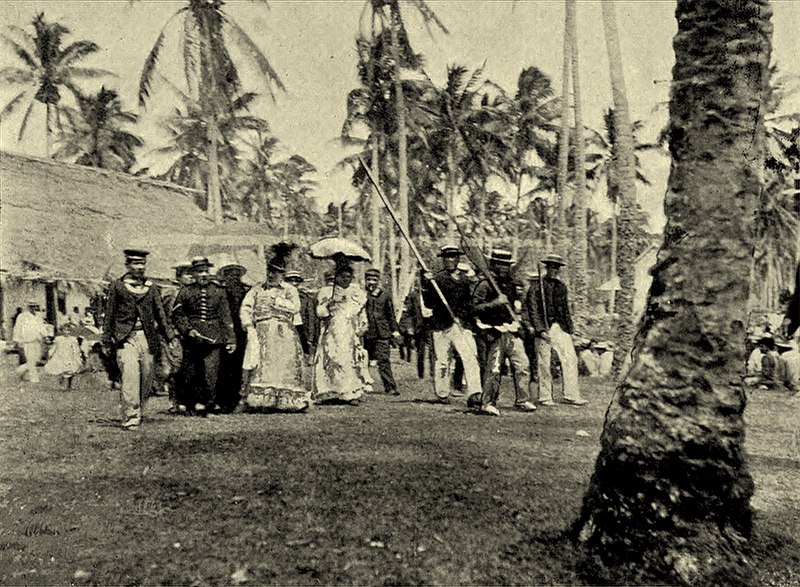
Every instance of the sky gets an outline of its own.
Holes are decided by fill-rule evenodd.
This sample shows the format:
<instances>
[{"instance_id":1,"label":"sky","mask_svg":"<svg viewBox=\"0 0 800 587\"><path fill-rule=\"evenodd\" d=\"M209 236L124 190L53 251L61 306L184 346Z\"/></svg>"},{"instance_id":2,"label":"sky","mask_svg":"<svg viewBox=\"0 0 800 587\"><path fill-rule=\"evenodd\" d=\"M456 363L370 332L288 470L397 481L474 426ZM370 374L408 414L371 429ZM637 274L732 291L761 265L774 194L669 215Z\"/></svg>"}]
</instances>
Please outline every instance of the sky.
<instances>
[{"instance_id":1,"label":"sky","mask_svg":"<svg viewBox=\"0 0 800 587\"><path fill-rule=\"evenodd\" d=\"M266 118L288 153L298 152L318 167L319 188L316 193L320 203L355 198L347 173L336 166L348 152L336 143L344 119L347 93L357 85L355 44L365 0L270 0L268 5L244 0L229 0L224 9L248 33L267 56L287 89L271 100L265 87L256 83L243 64L245 85L263 95L253 112ZM434 29L431 37L418 15L407 9L406 20L413 47L426 57L425 71L436 83L444 81L447 64L459 63L473 69L483 65L485 76L513 93L520 70L534 64L550 76L557 93L561 88L564 0L427 0L449 31L448 35ZM116 71L118 77L85 84L86 90L97 89L101 83L118 88L127 108L137 109L138 80L144 61L163 26L183 2L162 0L12 1L0 1L0 22L25 27L37 12L43 11L48 20L58 20L72 31L72 39L90 39L101 45L101 52L84 63L88 65ZM620 32L626 80L633 119L646 120L648 132L655 133L665 122L673 60L672 39L677 29L674 0L618 0L615 4ZM599 1L578 0L580 71L585 123L602 129L602 114L612 103ZM773 58L784 72L800 80L800 0L773 0L774 16ZM0 149L40 156L44 150L43 106L22 143L16 140L21 114L7 118L0 126ZM668 157L650 154L645 164L654 185L640 189L640 202L651 215L651 227L664 223L661 207L669 166ZM177 34L171 34L161 55L165 75L175 74ZM166 89L156 96L157 104L146 119L151 126L170 103ZM5 47L0 54L0 67L14 64L14 56ZM13 96L10 88L0 88L0 99L3 105ZM180 23L175 19L167 30L177 33Z\"/></svg>"}]
</instances>

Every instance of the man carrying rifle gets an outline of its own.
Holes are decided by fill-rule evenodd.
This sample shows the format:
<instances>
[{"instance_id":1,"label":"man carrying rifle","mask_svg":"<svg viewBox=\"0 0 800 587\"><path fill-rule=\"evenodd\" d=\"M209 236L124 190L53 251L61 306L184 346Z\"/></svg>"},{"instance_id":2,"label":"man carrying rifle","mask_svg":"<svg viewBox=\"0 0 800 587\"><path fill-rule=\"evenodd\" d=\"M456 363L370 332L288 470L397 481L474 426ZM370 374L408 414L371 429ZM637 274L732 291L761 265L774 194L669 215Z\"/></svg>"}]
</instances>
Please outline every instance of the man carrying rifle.
<instances>
[{"instance_id":1,"label":"man carrying rifle","mask_svg":"<svg viewBox=\"0 0 800 587\"><path fill-rule=\"evenodd\" d=\"M487 276L476 285L473 295L473 302L478 336L482 339L486 350L486 361L483 384L484 391L481 400L481 412L496 416L500 415L497 405L500 390L501 368L506 359L511 361L516 395L515 409L527 412L535 411L536 407L530 400L529 389L530 369L522 338L524 333L512 309L517 299L517 287L510 275L510 268L513 261L511 251L494 249L489 260L489 269L493 275L493 280Z\"/></svg>"},{"instance_id":2,"label":"man carrying rifle","mask_svg":"<svg viewBox=\"0 0 800 587\"><path fill-rule=\"evenodd\" d=\"M435 359L434 374L434 390L439 402L448 403L451 392L450 359L453 350L459 354L463 363L468 395L482 392L476 345L471 331L463 325L472 318L472 305L470 283L457 268L462 252L458 247L448 245L441 248L439 255L444 268L435 275L425 272L422 277L422 295L424 303L432 312L430 319ZM444 298L440 297L435 283Z\"/></svg>"},{"instance_id":3,"label":"man carrying rifle","mask_svg":"<svg viewBox=\"0 0 800 587\"><path fill-rule=\"evenodd\" d=\"M195 257L192 261L192 271L196 282L184 286L177 295L173 306L172 317L183 338L183 363L181 371L185 378L180 387L179 412L190 412L203 416L214 407L222 349L230 354L236 350L236 338L226 290L223 286L211 281L209 271L212 266L205 257Z\"/></svg>"}]
</instances>

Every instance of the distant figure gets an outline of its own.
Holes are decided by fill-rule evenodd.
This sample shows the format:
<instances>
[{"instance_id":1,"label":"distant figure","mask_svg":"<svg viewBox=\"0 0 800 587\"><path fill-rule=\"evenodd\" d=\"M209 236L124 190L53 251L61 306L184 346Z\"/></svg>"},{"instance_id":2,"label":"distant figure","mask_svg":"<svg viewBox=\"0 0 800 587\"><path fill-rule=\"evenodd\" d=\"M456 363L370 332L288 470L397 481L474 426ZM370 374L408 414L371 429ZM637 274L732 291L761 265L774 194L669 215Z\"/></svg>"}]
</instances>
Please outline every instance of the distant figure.
<instances>
[{"instance_id":1,"label":"distant figure","mask_svg":"<svg viewBox=\"0 0 800 587\"><path fill-rule=\"evenodd\" d=\"M765 337L760 340L760 345L762 349L761 374L760 384L763 389L774 389L781 381L781 376L780 372L781 366L779 355L776 349L775 340L771 337Z\"/></svg>"},{"instance_id":2,"label":"distant figure","mask_svg":"<svg viewBox=\"0 0 800 587\"><path fill-rule=\"evenodd\" d=\"M786 339L792 339L797 333L800 326L800 263L798 263L796 271L795 288L794 292L787 305L787 310L782 325Z\"/></svg>"},{"instance_id":3,"label":"distant figure","mask_svg":"<svg viewBox=\"0 0 800 587\"><path fill-rule=\"evenodd\" d=\"M400 395L394 377L390 360L391 341L399 339L400 334L390 293L380 286L380 271L376 268L369 268L365 274L365 287L367 294L367 301L366 308L367 312L368 328L364 338L364 344L370 359L376 360L385 393L392 395Z\"/></svg>"},{"instance_id":4,"label":"distant figure","mask_svg":"<svg viewBox=\"0 0 800 587\"><path fill-rule=\"evenodd\" d=\"M598 375L605 377L611 376L612 372L614 352L614 344L610 341L601 341L595 344L595 348L597 355L598 371Z\"/></svg>"},{"instance_id":5,"label":"distant figure","mask_svg":"<svg viewBox=\"0 0 800 587\"><path fill-rule=\"evenodd\" d=\"M544 278L532 283L526 299L526 308L536 333L535 343L537 355L538 372L539 404L546 406L554 405L552 385L551 362L551 352L555 350L561 362L564 402L581 407L587 403L581 396L578 385L577 358L571 336L573 332L573 325L569 309L567 289L565 284L557 278L565 262L559 255L550 254L543 261L546 270Z\"/></svg>"},{"instance_id":6,"label":"distant figure","mask_svg":"<svg viewBox=\"0 0 800 587\"><path fill-rule=\"evenodd\" d=\"M244 366L250 373L245 394L242 401L247 408L298 412L307 411L311 404L311 394L304 384L304 357L299 329L302 325L300 297L296 287L284 280L288 258L296 245L282 242L271 246L271 257L268 263L266 281L256 285L245 295L240 312L241 324L247 330L248 345Z\"/></svg>"},{"instance_id":7,"label":"distant figure","mask_svg":"<svg viewBox=\"0 0 800 587\"><path fill-rule=\"evenodd\" d=\"M167 340L172 340L175 334L164 310L159 290L151 281L145 278L146 259L149 253L142 250L128 249L124 251L127 271L122 277L112 282L109 288L103 331L103 343L110 352L115 353L121 376L120 399L123 416L122 428L127 430L140 428L142 420L142 409L152 390L154 361L161 356L161 335Z\"/></svg>"},{"instance_id":8,"label":"distant figure","mask_svg":"<svg viewBox=\"0 0 800 587\"><path fill-rule=\"evenodd\" d=\"M404 302L404 308L400 323L405 325L400 329L413 339L412 344L406 347L414 346L416 354L417 375L419 379L425 379L425 365L427 360L432 375L434 362L430 324L429 324L431 312L423 303L419 282L416 282Z\"/></svg>"},{"instance_id":9,"label":"distant figure","mask_svg":"<svg viewBox=\"0 0 800 587\"><path fill-rule=\"evenodd\" d=\"M778 382L782 384L789 391L796 395L800 392L800 352L798 352L798 346L796 341L780 341L776 345L779 355L779 359L780 367L778 371L780 377Z\"/></svg>"},{"instance_id":10,"label":"distant figure","mask_svg":"<svg viewBox=\"0 0 800 587\"><path fill-rule=\"evenodd\" d=\"M73 378L83 368L83 361L77 337L73 336L69 334L70 328L66 328L55 337L53 343L50 356L44 367L46 373L60 377L64 391L68 391L71 387Z\"/></svg>"},{"instance_id":11,"label":"distant figure","mask_svg":"<svg viewBox=\"0 0 800 587\"><path fill-rule=\"evenodd\" d=\"M312 396L315 402L343 401L353 405L358 405L365 392L372 391L372 379L369 373L367 355L360 338L366 333L368 326L366 311L367 296L363 288L353 281L353 270L351 264L342 257L337 262L333 285L322 288L318 294L317 313L321 320L321 330L314 365Z\"/></svg>"},{"instance_id":12,"label":"distant figure","mask_svg":"<svg viewBox=\"0 0 800 587\"><path fill-rule=\"evenodd\" d=\"M22 354L21 358L22 362L16 370L17 375L23 380L27 379L35 383L39 382L39 374L37 368L37 363L41 358L43 349L42 345L45 338L49 335L50 331L39 311L39 306L36 300L31 299L27 301L25 310L16 317L12 335L12 339L17 345Z\"/></svg>"}]
</instances>

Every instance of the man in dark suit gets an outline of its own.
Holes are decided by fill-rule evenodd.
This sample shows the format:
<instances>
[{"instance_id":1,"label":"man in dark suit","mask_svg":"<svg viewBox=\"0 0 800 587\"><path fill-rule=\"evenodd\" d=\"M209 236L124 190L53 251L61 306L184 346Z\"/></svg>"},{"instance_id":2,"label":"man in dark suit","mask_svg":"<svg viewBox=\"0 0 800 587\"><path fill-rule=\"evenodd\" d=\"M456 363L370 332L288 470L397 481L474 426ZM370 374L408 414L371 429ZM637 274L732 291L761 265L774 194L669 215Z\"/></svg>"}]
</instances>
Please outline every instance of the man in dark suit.
<instances>
[{"instance_id":1,"label":"man in dark suit","mask_svg":"<svg viewBox=\"0 0 800 587\"><path fill-rule=\"evenodd\" d=\"M160 335L171 341L174 337L174 331L166 315L158 288L144 276L148 251L128 249L124 251L127 271L120 279L111 283L108 294L103 333L103 343L109 351L115 353L121 374L121 384L120 391L124 429L136 429L141 425L142 407L151 391L153 380L153 370L154 358L160 357L161 347Z\"/></svg>"},{"instance_id":2,"label":"man in dark suit","mask_svg":"<svg viewBox=\"0 0 800 587\"><path fill-rule=\"evenodd\" d=\"M546 271L544 278L532 281L524 306L528 323L533 325L535 333L535 346L537 357L539 404L545 406L555 405L553 398L551 366L551 352L555 350L561 363L563 387L563 402L581 407L587 403L581 396L578 384L577 357L571 335L574 331L568 301L567 286L557 278L565 262L559 255L550 254L542 261Z\"/></svg>"},{"instance_id":3,"label":"man in dark suit","mask_svg":"<svg viewBox=\"0 0 800 587\"><path fill-rule=\"evenodd\" d=\"M192 272L195 277L195 283L182 287L175 300L172 315L182 337L184 350L182 371L185 376L180 388L179 410L205 416L209 407L213 409L218 381L221 353L223 349L230 354L236 350L236 339L226 289L211 280L209 271L212 266L206 257L195 257L192 261Z\"/></svg>"},{"instance_id":4,"label":"man in dark suit","mask_svg":"<svg viewBox=\"0 0 800 587\"><path fill-rule=\"evenodd\" d=\"M241 324L240 313L242 302L250 287L241 280L247 270L243 265L231 261L219 267L217 275L221 283L225 287L235 335L236 348L233 353L221 355L220 372L215 402L223 413L231 413L239 403L243 377L243 372L242 368L247 339L247 333Z\"/></svg>"},{"instance_id":5,"label":"man in dark suit","mask_svg":"<svg viewBox=\"0 0 800 587\"><path fill-rule=\"evenodd\" d=\"M367 292L367 309L368 328L364 341L364 345L369 355L370 360L376 360L385 392L392 395L399 395L390 362L390 354L391 342L400 336L391 296L380 287L380 271L375 268L370 268L365 273L365 288Z\"/></svg>"}]
</instances>

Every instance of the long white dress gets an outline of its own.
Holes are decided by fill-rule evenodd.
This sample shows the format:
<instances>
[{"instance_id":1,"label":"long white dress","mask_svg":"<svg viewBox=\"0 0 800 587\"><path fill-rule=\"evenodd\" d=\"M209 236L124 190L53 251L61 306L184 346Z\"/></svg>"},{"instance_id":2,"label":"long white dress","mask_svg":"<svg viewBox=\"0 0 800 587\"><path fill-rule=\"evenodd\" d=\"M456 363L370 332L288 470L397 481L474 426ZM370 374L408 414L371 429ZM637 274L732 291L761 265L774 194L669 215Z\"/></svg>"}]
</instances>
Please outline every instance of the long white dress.
<instances>
[{"instance_id":1,"label":"long white dress","mask_svg":"<svg viewBox=\"0 0 800 587\"><path fill-rule=\"evenodd\" d=\"M270 409L286 411L301 411L307 409L311 403L310 391L303 384L304 357L297 328L302 322L300 315L301 303L297 289L285 282L275 286L257 285L250 289L243 300L240 312L241 321L248 334L248 347L244 368L250 371L248 390L244 403L251 408Z\"/></svg>"},{"instance_id":2,"label":"long white dress","mask_svg":"<svg viewBox=\"0 0 800 587\"><path fill-rule=\"evenodd\" d=\"M372 390L372 379L369 373L367 353L363 346L361 339L367 328L366 304L367 300L366 293L358 283L353 282L348 288L328 286L321 289L318 295L317 313L321 320L321 329L315 357L312 396L315 402L335 400L350 401L360 399L363 394Z\"/></svg>"}]
</instances>

